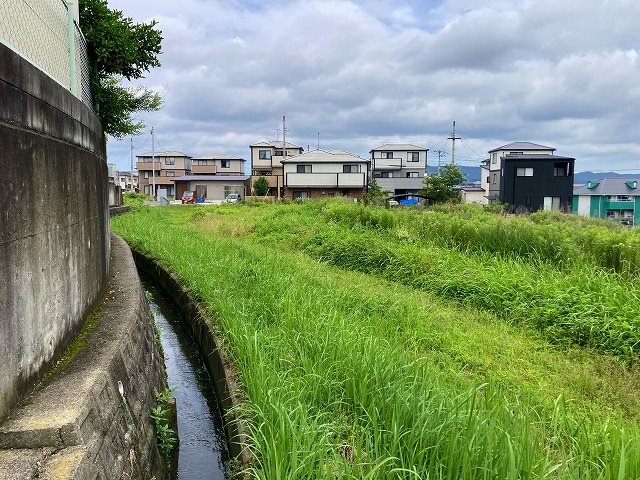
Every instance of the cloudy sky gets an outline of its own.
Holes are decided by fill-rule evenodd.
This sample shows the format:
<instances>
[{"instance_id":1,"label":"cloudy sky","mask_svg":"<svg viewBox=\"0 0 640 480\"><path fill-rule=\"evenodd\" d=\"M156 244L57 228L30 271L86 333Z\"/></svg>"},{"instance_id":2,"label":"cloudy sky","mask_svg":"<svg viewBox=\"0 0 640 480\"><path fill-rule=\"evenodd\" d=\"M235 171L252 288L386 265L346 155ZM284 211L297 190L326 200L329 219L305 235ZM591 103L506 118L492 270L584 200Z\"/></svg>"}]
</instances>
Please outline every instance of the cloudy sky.
<instances>
[{"instance_id":1,"label":"cloudy sky","mask_svg":"<svg viewBox=\"0 0 640 480\"><path fill-rule=\"evenodd\" d=\"M321 148L345 150L368 158L370 149L384 143L407 142L429 147L429 164L437 162L436 150L445 150L450 161L452 120L457 124L456 160L463 165L477 165L490 149L514 141L532 141L557 148L557 154L576 157L576 171L591 170L640 171L640 1L636 0L232 0L109 0L109 5L138 21L157 20L164 35L162 65L137 84L158 90L165 100L162 111L138 116L156 131L156 150L179 150L194 156L207 153L226 153L249 158L249 144L277 138L283 114L287 116L287 139L305 148L316 148L319 131ZM108 141L109 160L125 170L129 167L129 139ZM135 154L152 149L149 129L133 140Z\"/></svg>"}]
</instances>

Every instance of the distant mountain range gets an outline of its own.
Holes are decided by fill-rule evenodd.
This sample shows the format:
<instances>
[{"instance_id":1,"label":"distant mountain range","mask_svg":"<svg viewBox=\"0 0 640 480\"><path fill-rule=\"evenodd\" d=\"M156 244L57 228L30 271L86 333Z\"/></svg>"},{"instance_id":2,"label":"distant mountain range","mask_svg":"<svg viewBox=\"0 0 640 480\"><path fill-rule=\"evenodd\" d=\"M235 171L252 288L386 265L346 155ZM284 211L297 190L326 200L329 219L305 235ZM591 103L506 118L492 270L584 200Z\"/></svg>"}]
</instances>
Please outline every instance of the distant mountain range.
<instances>
[{"instance_id":1,"label":"distant mountain range","mask_svg":"<svg viewBox=\"0 0 640 480\"><path fill-rule=\"evenodd\" d=\"M640 174L636 173L619 173L610 171L608 172L597 172L588 171L584 172L579 172L574 174L574 184L584 184L590 181L597 181L603 178L619 178L640 179ZM466 178L467 182L471 183L480 182L481 168L479 167L465 166L459 166L459 168ZM427 169L427 173L431 174L437 172L437 167L428 165Z\"/></svg>"}]
</instances>

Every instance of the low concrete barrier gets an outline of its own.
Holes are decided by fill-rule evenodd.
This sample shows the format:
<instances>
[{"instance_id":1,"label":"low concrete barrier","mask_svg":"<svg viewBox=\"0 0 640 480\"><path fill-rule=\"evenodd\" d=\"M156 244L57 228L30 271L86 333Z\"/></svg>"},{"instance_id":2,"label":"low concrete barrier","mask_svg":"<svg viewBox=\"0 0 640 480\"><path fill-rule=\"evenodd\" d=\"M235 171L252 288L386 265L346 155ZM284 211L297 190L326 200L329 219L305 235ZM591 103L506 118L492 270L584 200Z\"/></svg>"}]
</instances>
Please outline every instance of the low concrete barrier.
<instances>
[{"instance_id":1,"label":"low concrete barrier","mask_svg":"<svg viewBox=\"0 0 640 480\"><path fill-rule=\"evenodd\" d=\"M149 479L154 476L159 480L167 476L158 453L155 435L149 414L155 403L155 392L166 389L163 359L148 306L129 248L122 239L112 234L109 282L105 294L94 311L86 318L79 335L75 338L58 363L31 395L0 425L0 479L23 480L37 478L50 479Z\"/></svg>"}]
</instances>

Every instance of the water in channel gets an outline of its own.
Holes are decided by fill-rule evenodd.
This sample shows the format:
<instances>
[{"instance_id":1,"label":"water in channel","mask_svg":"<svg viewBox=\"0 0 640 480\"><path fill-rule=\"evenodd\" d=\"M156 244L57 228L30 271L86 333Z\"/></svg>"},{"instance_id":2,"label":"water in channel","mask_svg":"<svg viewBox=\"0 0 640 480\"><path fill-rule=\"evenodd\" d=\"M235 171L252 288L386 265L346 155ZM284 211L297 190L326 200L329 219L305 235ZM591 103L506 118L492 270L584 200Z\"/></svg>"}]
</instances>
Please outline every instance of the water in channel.
<instances>
[{"instance_id":1,"label":"water in channel","mask_svg":"<svg viewBox=\"0 0 640 480\"><path fill-rule=\"evenodd\" d=\"M179 436L179 456L177 476L178 480L225 480L225 466L228 460L228 453L221 412L213 384L200 354L198 347L189 330L188 325L183 324L178 310L155 285L147 281L143 281L143 285L148 294L151 310L160 333L169 385L176 389L172 394L176 398Z\"/></svg>"}]
</instances>

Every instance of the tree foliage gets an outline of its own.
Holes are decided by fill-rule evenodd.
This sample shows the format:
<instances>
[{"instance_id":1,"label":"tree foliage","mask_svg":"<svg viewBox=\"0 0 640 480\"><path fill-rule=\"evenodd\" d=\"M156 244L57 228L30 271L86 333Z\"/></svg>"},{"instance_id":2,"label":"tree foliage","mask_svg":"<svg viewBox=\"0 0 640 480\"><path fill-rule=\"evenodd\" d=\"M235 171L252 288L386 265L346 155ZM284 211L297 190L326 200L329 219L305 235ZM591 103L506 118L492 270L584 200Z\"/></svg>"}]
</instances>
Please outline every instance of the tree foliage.
<instances>
[{"instance_id":1,"label":"tree foliage","mask_svg":"<svg viewBox=\"0 0 640 480\"><path fill-rule=\"evenodd\" d=\"M106 0L80 0L80 25L87 42L91 65L91 85L94 98L94 107L106 133L116 137L138 133L144 126L143 122L135 121L132 117L133 112L158 110L162 103L159 95L151 90L121 86L122 81L142 78L151 68L161 66L157 56L161 53L162 33L156 27L156 22L142 23L134 23L131 18L123 16L121 11L109 9Z\"/></svg>"},{"instance_id":2,"label":"tree foliage","mask_svg":"<svg viewBox=\"0 0 640 480\"><path fill-rule=\"evenodd\" d=\"M423 182L424 186L421 193L430 198L437 203L450 202L456 202L460 200L460 191L454 187L464 182L465 178L459 168L452 164L448 164L437 174L431 174L426 177Z\"/></svg>"},{"instance_id":3,"label":"tree foliage","mask_svg":"<svg viewBox=\"0 0 640 480\"><path fill-rule=\"evenodd\" d=\"M263 176L260 176L255 182L253 185L254 193L255 195L260 196L266 196L269 191L269 186L267 178Z\"/></svg>"}]
</instances>

